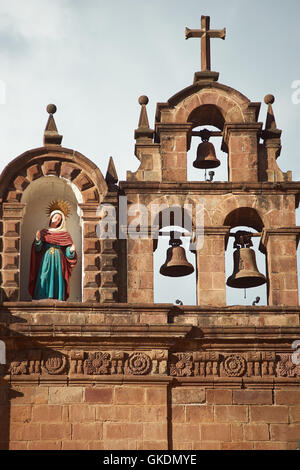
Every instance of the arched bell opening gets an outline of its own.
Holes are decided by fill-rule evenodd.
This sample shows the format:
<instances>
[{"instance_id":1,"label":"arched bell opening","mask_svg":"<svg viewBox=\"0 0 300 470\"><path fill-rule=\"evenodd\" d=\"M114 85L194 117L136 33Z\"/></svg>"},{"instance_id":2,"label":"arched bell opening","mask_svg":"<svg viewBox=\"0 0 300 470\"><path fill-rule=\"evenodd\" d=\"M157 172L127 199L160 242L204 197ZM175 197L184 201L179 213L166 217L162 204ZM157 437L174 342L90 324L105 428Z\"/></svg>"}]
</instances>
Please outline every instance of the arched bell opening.
<instances>
[{"instance_id":1,"label":"arched bell opening","mask_svg":"<svg viewBox=\"0 0 300 470\"><path fill-rule=\"evenodd\" d=\"M66 220L67 231L69 232L75 245L78 258L77 264L72 272L70 284L70 294L68 301L78 302L82 300L82 225L78 203L82 202L80 193L76 186L66 179L55 176L46 176L33 181L24 191L22 195L21 203L25 205L24 214L21 226L20 269L20 300L32 300L28 291L28 287L30 264L31 246L37 231L49 227L49 218L46 211L49 204L54 200L60 199L68 202L70 206L70 214Z\"/></svg>"},{"instance_id":2,"label":"arched bell opening","mask_svg":"<svg viewBox=\"0 0 300 470\"><path fill-rule=\"evenodd\" d=\"M160 211L153 220L153 227L156 227L156 236L154 240L154 258L153 262L154 282L154 303L167 303L189 305L196 305L196 260L195 255L191 250L192 222L188 211L178 206L174 206Z\"/></svg>"},{"instance_id":3,"label":"arched bell opening","mask_svg":"<svg viewBox=\"0 0 300 470\"><path fill-rule=\"evenodd\" d=\"M224 124L225 120L220 109L216 105L207 104L197 108L189 115L188 122L192 123L191 140L188 155L188 180L193 181L228 181L227 147L222 142Z\"/></svg>"},{"instance_id":4,"label":"arched bell opening","mask_svg":"<svg viewBox=\"0 0 300 470\"><path fill-rule=\"evenodd\" d=\"M258 213L253 208L240 208L231 212L225 219L224 225L231 227L228 239L225 255L226 287L226 291L227 305L255 305L259 306L268 304L268 285L267 264L266 255L260 251L261 234L263 227L262 221Z\"/></svg>"}]
</instances>

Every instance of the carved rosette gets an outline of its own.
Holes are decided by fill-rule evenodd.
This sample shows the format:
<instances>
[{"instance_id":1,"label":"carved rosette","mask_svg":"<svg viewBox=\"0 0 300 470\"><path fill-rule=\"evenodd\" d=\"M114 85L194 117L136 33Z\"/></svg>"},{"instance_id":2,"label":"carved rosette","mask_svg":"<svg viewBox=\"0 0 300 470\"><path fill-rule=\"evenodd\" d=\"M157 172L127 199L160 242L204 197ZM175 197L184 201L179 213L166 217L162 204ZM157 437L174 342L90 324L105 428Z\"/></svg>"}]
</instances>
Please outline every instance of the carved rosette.
<instances>
[{"instance_id":1,"label":"carved rosette","mask_svg":"<svg viewBox=\"0 0 300 470\"><path fill-rule=\"evenodd\" d=\"M88 359L84 361L83 370L84 368L84 373L85 373L89 375L102 375L109 374L110 362L110 354L108 353L96 352L92 353L88 353Z\"/></svg>"},{"instance_id":2,"label":"carved rosette","mask_svg":"<svg viewBox=\"0 0 300 470\"><path fill-rule=\"evenodd\" d=\"M192 375L193 363L193 357L192 353L177 353L179 354L174 354L173 359L174 362L171 362L170 367L170 375L173 376L177 376L181 377L186 376L190 376Z\"/></svg>"},{"instance_id":3,"label":"carved rosette","mask_svg":"<svg viewBox=\"0 0 300 470\"><path fill-rule=\"evenodd\" d=\"M292 361L292 359L291 354L280 354L279 357L279 361L276 368L277 376L282 377L300 377L300 365L295 365Z\"/></svg>"},{"instance_id":4,"label":"carved rosette","mask_svg":"<svg viewBox=\"0 0 300 470\"><path fill-rule=\"evenodd\" d=\"M66 373L67 359L67 357L59 353L51 352L47 353L43 353L42 368L43 372L44 372L51 375L58 375Z\"/></svg>"},{"instance_id":5,"label":"carved rosette","mask_svg":"<svg viewBox=\"0 0 300 470\"><path fill-rule=\"evenodd\" d=\"M232 354L234 355L227 356L225 359L223 364L226 375L230 377L239 377L244 375L246 371L247 364L245 359L242 355L238 354Z\"/></svg>"},{"instance_id":6,"label":"carved rosette","mask_svg":"<svg viewBox=\"0 0 300 470\"><path fill-rule=\"evenodd\" d=\"M125 374L138 375L145 375L150 373L152 367L152 363L151 358L146 354L141 352L137 352L131 354L126 361L125 366L125 371L124 369Z\"/></svg>"}]
</instances>

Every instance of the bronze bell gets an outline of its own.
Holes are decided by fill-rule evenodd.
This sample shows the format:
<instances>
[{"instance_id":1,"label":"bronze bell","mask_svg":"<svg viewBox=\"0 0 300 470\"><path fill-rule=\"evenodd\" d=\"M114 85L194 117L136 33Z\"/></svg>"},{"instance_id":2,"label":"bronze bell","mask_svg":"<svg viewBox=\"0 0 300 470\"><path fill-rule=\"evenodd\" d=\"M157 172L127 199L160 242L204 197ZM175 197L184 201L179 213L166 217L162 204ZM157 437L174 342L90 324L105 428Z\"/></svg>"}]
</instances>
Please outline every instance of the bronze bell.
<instances>
[{"instance_id":1,"label":"bronze bell","mask_svg":"<svg viewBox=\"0 0 300 470\"><path fill-rule=\"evenodd\" d=\"M206 169L213 168L220 166L220 162L216 157L215 149L212 143L211 143L207 141L204 141L198 145L197 153L197 157L195 161L193 162L193 166L196 168Z\"/></svg>"},{"instance_id":2,"label":"bronze bell","mask_svg":"<svg viewBox=\"0 0 300 470\"><path fill-rule=\"evenodd\" d=\"M252 246L251 237L251 233L247 232L239 231L235 234L235 239L234 248L238 248L234 252L234 265L233 274L227 279L227 286L235 288L246 288L257 287L265 283L266 283L266 277L258 271L254 250L249 247Z\"/></svg>"},{"instance_id":3,"label":"bronze bell","mask_svg":"<svg viewBox=\"0 0 300 470\"><path fill-rule=\"evenodd\" d=\"M185 276L193 273L194 269L191 263L188 262L186 257L185 248L181 247L182 241L179 239L175 239L171 237L169 244L172 246L167 249L167 255L165 263L161 266L160 270L160 274L171 277L176 277Z\"/></svg>"}]
</instances>

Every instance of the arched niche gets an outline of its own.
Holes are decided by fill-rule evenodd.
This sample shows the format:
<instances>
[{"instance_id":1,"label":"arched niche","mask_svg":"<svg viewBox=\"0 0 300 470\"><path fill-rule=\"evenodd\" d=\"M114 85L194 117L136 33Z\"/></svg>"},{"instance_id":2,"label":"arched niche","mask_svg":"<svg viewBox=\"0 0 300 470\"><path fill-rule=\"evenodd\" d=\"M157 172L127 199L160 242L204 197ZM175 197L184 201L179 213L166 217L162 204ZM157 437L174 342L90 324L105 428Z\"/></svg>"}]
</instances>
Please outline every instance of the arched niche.
<instances>
[{"instance_id":1,"label":"arched niche","mask_svg":"<svg viewBox=\"0 0 300 470\"><path fill-rule=\"evenodd\" d=\"M224 221L224 225L233 228L239 226L246 226L251 227L257 231L257 232L261 232L264 226L263 222L260 216L257 211L253 208L249 207L240 207L227 214Z\"/></svg>"},{"instance_id":2,"label":"arched niche","mask_svg":"<svg viewBox=\"0 0 300 470\"><path fill-rule=\"evenodd\" d=\"M20 300L32 300L28 290L28 284L30 265L30 256L32 243L35 236L36 231L48 227L49 223L49 218L45 212L50 202L57 199L61 199L67 201L71 207L71 213L66 220L68 233L70 233L77 250L78 260L77 264L73 270L71 278L69 301L78 302L82 300L82 226L80 210L78 204L82 203L82 195L76 186L70 180L53 176L44 176L34 181L24 190L21 201L24 206L24 216L21 224L20 251Z\"/></svg>"},{"instance_id":3,"label":"arched niche","mask_svg":"<svg viewBox=\"0 0 300 470\"><path fill-rule=\"evenodd\" d=\"M227 284L228 277L233 273L233 269L234 237L229 236L225 255L226 285L226 291L227 305L235 305L239 304L244 305L268 305L268 269L266 253L261 252L261 237L253 236L251 239L253 246L251 247L255 253L257 267L259 272L266 276L267 282L259 287L252 287L245 290L236 288L229 287ZM224 221L224 225L230 228L230 234L233 234L238 231L245 231L255 233L262 233L264 226L262 219L256 210L250 207L240 207L227 214ZM259 296L260 300L254 304L253 303Z\"/></svg>"},{"instance_id":4,"label":"arched niche","mask_svg":"<svg viewBox=\"0 0 300 470\"><path fill-rule=\"evenodd\" d=\"M197 274L195 252L191 249L192 215L186 208L178 205L169 205L171 206L157 212L153 219L155 228L157 229L157 239L154 239L153 270L154 286L154 303L175 303L176 300L180 300L186 305L196 305L196 298L197 294L196 283L196 278ZM186 255L187 261L192 264L194 268L194 272L186 276L174 277L168 277L160 274L160 269L162 265L166 260L166 256L169 245L170 231L178 232L182 234L180 238Z\"/></svg>"}]
</instances>

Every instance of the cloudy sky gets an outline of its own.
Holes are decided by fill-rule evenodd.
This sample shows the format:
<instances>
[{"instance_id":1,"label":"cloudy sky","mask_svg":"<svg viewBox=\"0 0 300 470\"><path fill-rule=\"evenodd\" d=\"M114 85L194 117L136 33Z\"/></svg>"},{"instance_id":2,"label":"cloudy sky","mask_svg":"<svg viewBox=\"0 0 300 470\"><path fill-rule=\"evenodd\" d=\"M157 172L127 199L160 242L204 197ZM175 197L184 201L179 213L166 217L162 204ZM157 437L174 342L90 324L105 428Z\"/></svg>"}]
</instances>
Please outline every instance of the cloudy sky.
<instances>
[{"instance_id":1,"label":"cloudy sky","mask_svg":"<svg viewBox=\"0 0 300 470\"><path fill-rule=\"evenodd\" d=\"M192 83L194 72L200 69L200 52L199 39L184 40L184 27L199 28L201 14L210 15L212 29L227 28L226 41L212 40L212 70L220 72L219 82L235 87L253 101L262 101L259 120L265 121L266 108L262 100L267 93L275 94L274 109L278 127L283 130L282 139L283 148L278 163L283 171L293 170L293 179L300 179L299 151L300 104L293 103L292 96L295 91L292 87L300 78L299 52L300 44L300 4L298 0L252 0L216 0L212 1L190 0L116 0L109 2L102 0L0 0L0 140L1 150L0 171L11 160L28 149L41 146L47 115L45 110L47 103L56 103L58 110L55 116L58 129L63 136L63 146L78 150L96 163L105 175L109 156L113 156L121 180L126 179L126 170L136 171L139 162L134 155L134 130L137 126L139 111L138 97L144 93L149 97L148 116L153 127L156 103L165 101L176 92ZM220 169L216 179L226 179L225 170ZM204 179L195 173L190 172L190 179ZM189 157L190 167L194 157L192 148Z\"/></svg>"}]
</instances>

